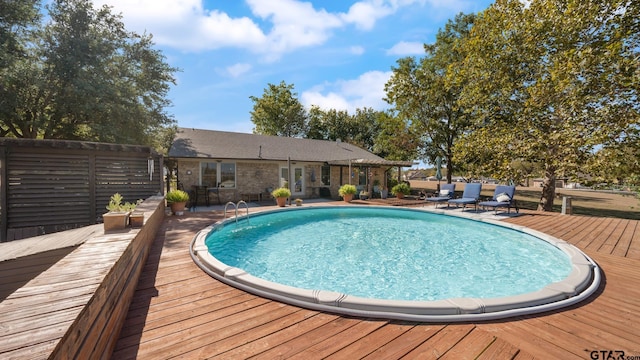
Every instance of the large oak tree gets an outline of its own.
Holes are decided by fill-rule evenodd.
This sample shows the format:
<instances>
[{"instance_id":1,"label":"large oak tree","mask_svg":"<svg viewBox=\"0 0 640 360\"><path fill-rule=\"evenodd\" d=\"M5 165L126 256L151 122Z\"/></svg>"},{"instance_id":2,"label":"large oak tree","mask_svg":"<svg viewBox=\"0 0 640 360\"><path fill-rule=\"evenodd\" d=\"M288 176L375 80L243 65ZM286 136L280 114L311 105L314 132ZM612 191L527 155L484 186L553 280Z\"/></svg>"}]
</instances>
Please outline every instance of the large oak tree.
<instances>
[{"instance_id":1,"label":"large oak tree","mask_svg":"<svg viewBox=\"0 0 640 360\"><path fill-rule=\"evenodd\" d=\"M640 2L628 0L596 1L570 0L536 0L528 2L517 0L498 0L477 18L464 50L468 57L456 78L465 84L460 104L470 111L475 120L475 128L457 147L459 159L463 161L481 160L484 170L496 174L504 173L514 159L540 164L544 172L543 192L537 209L548 211L552 210L557 176L578 174L597 148L620 140L624 133L638 124L638 104L640 48Z\"/></svg>"},{"instance_id":2,"label":"large oak tree","mask_svg":"<svg viewBox=\"0 0 640 360\"><path fill-rule=\"evenodd\" d=\"M453 149L458 138L468 126L468 116L457 100L464 84L460 82L449 82L449 75L458 71L464 56L459 43L468 35L476 15L459 14L454 20L450 21L438 32L435 43L425 45L425 56L418 60L412 57L403 58L398 60L392 76L385 86L386 101L392 105L398 117L409 125L409 130L406 134L420 134L421 141L418 145L423 158L434 164L437 157L443 158L447 168L447 181L451 182L452 174L459 169L460 165L455 163Z\"/></svg>"},{"instance_id":3,"label":"large oak tree","mask_svg":"<svg viewBox=\"0 0 640 360\"><path fill-rule=\"evenodd\" d=\"M165 110L171 104L166 96L173 81L173 72L178 71L166 63L163 55L155 49L150 35L140 35L126 30L119 15L114 15L108 6L96 10L88 0L58 0L46 6L48 17L47 24L34 24L31 33L38 36L20 38L21 44L8 52L16 54L18 50L24 52L3 71L0 87L0 132L10 137L72 139L122 143L157 145L158 134L163 133L175 123Z\"/></svg>"}]
</instances>

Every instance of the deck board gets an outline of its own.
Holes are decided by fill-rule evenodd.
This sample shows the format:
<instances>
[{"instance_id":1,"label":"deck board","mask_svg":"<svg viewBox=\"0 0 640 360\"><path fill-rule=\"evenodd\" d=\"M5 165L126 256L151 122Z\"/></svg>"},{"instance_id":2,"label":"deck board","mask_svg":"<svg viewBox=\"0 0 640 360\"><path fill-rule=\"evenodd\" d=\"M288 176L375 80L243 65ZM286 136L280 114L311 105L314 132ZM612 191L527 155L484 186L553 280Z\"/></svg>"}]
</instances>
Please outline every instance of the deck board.
<instances>
[{"instance_id":1,"label":"deck board","mask_svg":"<svg viewBox=\"0 0 640 360\"><path fill-rule=\"evenodd\" d=\"M640 250L638 221L529 212L517 217L505 218L507 222L532 228L563 239L581 248L599 264L604 271L606 280L599 292L587 301L562 311L499 321L473 324L426 324L347 317L298 308L246 294L212 279L189 266L188 245L195 232L219 218L216 213L193 213L182 219L168 218L163 226L164 246L158 246L150 256L152 264L144 268L153 274L143 276L120 339L113 355L113 359L170 357L235 359L244 358L269 359L280 358L303 359L330 358L413 359L446 358L517 359L545 358L588 359L587 350L618 348L625 350L626 354L640 354L640 291L636 285L640 280L640 259L632 249ZM261 302L256 306L240 309L249 299ZM152 288L158 293L150 296Z\"/></svg>"},{"instance_id":2,"label":"deck board","mask_svg":"<svg viewBox=\"0 0 640 360\"><path fill-rule=\"evenodd\" d=\"M165 219L152 246L113 354L112 359L203 358L238 359L248 358L265 359L316 359L320 358L413 359L437 358L520 359L546 358L587 359L591 350L622 349L628 356L640 355L640 262L640 221L567 215L525 211L519 216L502 218L507 222L544 232L578 246L598 263L604 274L604 281L597 293L585 302L560 311L490 322L463 324L428 324L350 317L304 309L255 296L226 285L208 276L194 264L189 255L189 243L196 232L221 218L222 212L198 212ZM57 282L58 274L45 274L32 261L68 261L68 250L33 255L29 264L20 264L11 260L0 263L0 279L4 279L0 291L11 291L11 298L2 304L21 311L18 317L32 320L3 330L0 334L0 349L13 349L2 354L7 358L47 358L48 340L55 338L68 323L66 315L90 299L93 279L105 268L100 259L115 251L118 244L96 244L86 250L73 252L73 257L90 257L94 260L78 272L78 281ZM25 290L7 280L20 271L41 275ZM57 297L48 302L31 303L27 295L53 289L58 290ZM38 327L43 307L49 309L48 321L54 325ZM43 342L31 344L28 331L38 331ZM5 320L18 314L1 314ZM17 348L18 343L33 346Z\"/></svg>"}]
</instances>

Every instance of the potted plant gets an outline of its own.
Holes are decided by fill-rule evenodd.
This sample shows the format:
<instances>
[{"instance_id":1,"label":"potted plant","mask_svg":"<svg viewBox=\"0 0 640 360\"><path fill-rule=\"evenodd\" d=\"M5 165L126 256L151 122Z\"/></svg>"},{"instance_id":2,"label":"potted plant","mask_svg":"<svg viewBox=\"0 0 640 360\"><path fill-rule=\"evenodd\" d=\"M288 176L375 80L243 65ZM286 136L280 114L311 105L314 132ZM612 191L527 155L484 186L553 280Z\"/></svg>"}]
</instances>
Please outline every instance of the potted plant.
<instances>
[{"instance_id":1,"label":"potted plant","mask_svg":"<svg viewBox=\"0 0 640 360\"><path fill-rule=\"evenodd\" d=\"M339 194L343 199L346 202L351 202L354 196L357 192L357 190L356 186L349 184L343 184L339 189Z\"/></svg>"},{"instance_id":2,"label":"potted plant","mask_svg":"<svg viewBox=\"0 0 640 360\"><path fill-rule=\"evenodd\" d=\"M182 190L172 190L167 193L165 197L167 202L171 208L174 215L181 215L185 208L186 204L189 199L188 193Z\"/></svg>"},{"instance_id":3,"label":"potted plant","mask_svg":"<svg viewBox=\"0 0 640 360\"><path fill-rule=\"evenodd\" d=\"M136 204L127 203L123 203L123 198L120 193L115 193L110 198L110 200L106 208L109 212L103 215L103 224L105 232L124 230L127 226L130 212L135 208Z\"/></svg>"},{"instance_id":4,"label":"potted plant","mask_svg":"<svg viewBox=\"0 0 640 360\"><path fill-rule=\"evenodd\" d=\"M408 184L404 183L399 183L392 188L392 192L398 199L402 199L405 195L410 194L410 187Z\"/></svg>"},{"instance_id":5,"label":"potted plant","mask_svg":"<svg viewBox=\"0 0 640 360\"><path fill-rule=\"evenodd\" d=\"M296 206L302 206L303 200L299 198L297 198L294 200L296 204Z\"/></svg>"},{"instance_id":6,"label":"potted plant","mask_svg":"<svg viewBox=\"0 0 640 360\"><path fill-rule=\"evenodd\" d=\"M276 200L278 206L283 208L286 204L286 199L291 196L291 192L288 188L284 187L282 187L274 190L271 194Z\"/></svg>"}]
</instances>

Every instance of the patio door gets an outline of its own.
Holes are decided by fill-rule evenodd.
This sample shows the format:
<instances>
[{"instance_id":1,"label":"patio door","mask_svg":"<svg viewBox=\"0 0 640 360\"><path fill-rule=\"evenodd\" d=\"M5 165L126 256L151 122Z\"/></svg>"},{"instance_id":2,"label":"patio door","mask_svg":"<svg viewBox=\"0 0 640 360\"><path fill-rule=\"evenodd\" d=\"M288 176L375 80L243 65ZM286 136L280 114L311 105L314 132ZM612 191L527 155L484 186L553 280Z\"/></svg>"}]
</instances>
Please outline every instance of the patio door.
<instances>
[{"instance_id":1,"label":"patio door","mask_svg":"<svg viewBox=\"0 0 640 360\"><path fill-rule=\"evenodd\" d=\"M286 187L291 184L290 188L293 196L300 196L304 194L304 168L299 166L294 166L290 168L292 169L291 174L289 174L288 168L284 167L281 168L280 179L280 187Z\"/></svg>"}]
</instances>

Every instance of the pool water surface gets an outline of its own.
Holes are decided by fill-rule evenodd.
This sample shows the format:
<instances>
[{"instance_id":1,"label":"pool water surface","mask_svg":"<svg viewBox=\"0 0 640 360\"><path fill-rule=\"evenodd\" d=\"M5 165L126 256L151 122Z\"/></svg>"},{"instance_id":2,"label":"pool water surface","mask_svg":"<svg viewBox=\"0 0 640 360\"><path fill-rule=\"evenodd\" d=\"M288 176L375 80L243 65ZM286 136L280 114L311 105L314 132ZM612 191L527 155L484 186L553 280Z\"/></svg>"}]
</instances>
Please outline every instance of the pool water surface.
<instances>
[{"instance_id":1,"label":"pool water surface","mask_svg":"<svg viewBox=\"0 0 640 360\"><path fill-rule=\"evenodd\" d=\"M399 300L436 300L460 297L487 298L517 295L535 291L567 277L572 270L568 255L548 243L527 234L489 224L423 212L365 208L343 208L338 212L333 209L320 208L294 212L286 211L264 216L255 216L250 219L228 225L211 233L206 241L210 253L224 264L242 269L259 278L299 288L329 290L367 298Z\"/></svg>"},{"instance_id":2,"label":"pool water surface","mask_svg":"<svg viewBox=\"0 0 640 360\"><path fill-rule=\"evenodd\" d=\"M597 289L600 277L599 270L594 262L572 245L538 232L497 221L484 221L414 209L366 206L336 206L279 209L223 221L202 230L194 239L191 249L193 259L203 270L221 281L258 295L304 307L353 315L424 321L463 321L500 318L549 310L573 304L587 297Z\"/></svg>"}]
</instances>

